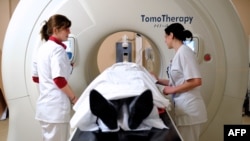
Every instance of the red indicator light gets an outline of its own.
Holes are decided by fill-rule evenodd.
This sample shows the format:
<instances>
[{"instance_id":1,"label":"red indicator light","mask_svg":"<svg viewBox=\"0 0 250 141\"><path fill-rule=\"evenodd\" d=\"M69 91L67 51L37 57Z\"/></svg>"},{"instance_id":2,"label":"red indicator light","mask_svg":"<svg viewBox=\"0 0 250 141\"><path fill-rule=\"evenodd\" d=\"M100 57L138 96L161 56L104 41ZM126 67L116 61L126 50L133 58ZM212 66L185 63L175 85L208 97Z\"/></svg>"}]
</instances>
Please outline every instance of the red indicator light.
<instances>
[{"instance_id":1,"label":"red indicator light","mask_svg":"<svg viewBox=\"0 0 250 141\"><path fill-rule=\"evenodd\" d=\"M209 54L205 54L204 57L205 62L206 61L210 61L211 59L211 55Z\"/></svg>"}]
</instances>

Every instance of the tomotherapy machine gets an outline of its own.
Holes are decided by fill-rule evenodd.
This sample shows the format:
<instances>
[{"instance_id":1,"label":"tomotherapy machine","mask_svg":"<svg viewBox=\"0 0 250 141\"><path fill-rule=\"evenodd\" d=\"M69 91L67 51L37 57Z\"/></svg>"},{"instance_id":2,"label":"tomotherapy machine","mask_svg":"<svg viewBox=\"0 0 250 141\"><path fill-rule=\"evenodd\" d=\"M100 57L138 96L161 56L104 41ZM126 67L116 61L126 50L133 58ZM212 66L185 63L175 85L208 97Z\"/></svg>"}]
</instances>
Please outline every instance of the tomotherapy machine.
<instances>
[{"instance_id":1,"label":"tomotherapy machine","mask_svg":"<svg viewBox=\"0 0 250 141\"><path fill-rule=\"evenodd\" d=\"M144 66L148 70L153 71L161 77L167 78L166 73L166 68L174 54L173 50L168 50L164 41L164 30L170 23L177 22L181 23L195 35L194 41L188 44L196 54L199 62L203 79L202 91L202 95L206 104L208 113L208 121L202 128L200 141L219 141L223 140L223 128L225 124L241 124L242 105L247 88L248 78L248 50L247 39L237 14L230 0L160 0L156 1L150 0L129 0L125 1L117 0L107 0L103 1L91 0L45 0L37 1L21 0L13 14L7 30L4 42L2 58L2 73L4 89L9 109L9 122L8 141L14 141L18 140L25 141L35 140L37 141L41 140L41 133L39 123L34 119L36 100L39 94L37 85L32 82L31 75L31 64L33 55L41 43L39 34L42 23L52 15L57 13L66 15L72 22L71 35L66 43L68 46L68 53L70 58L75 65L72 75L69 82L75 92L79 97L92 81L107 68L121 59L119 54L124 48L119 43L125 42L129 44L124 57L128 60ZM71 132L73 136L80 132Z\"/></svg>"}]
</instances>

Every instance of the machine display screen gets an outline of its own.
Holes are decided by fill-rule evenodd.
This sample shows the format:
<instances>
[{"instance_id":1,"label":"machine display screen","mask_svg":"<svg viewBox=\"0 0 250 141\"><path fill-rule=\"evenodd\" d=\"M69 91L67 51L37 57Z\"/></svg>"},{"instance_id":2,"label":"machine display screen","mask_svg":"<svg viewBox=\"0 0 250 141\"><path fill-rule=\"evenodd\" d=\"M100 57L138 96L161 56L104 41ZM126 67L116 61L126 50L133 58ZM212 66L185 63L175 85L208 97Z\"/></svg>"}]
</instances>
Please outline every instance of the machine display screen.
<instances>
[{"instance_id":1,"label":"machine display screen","mask_svg":"<svg viewBox=\"0 0 250 141\"><path fill-rule=\"evenodd\" d=\"M188 40L183 43L185 44L193 50L198 57L199 49L199 41L198 37L193 37L193 40L191 41Z\"/></svg>"},{"instance_id":2,"label":"machine display screen","mask_svg":"<svg viewBox=\"0 0 250 141\"><path fill-rule=\"evenodd\" d=\"M66 51L68 56L71 62L73 60L74 56L75 43L75 39L72 37L68 37L68 40L63 42L66 46Z\"/></svg>"}]
</instances>

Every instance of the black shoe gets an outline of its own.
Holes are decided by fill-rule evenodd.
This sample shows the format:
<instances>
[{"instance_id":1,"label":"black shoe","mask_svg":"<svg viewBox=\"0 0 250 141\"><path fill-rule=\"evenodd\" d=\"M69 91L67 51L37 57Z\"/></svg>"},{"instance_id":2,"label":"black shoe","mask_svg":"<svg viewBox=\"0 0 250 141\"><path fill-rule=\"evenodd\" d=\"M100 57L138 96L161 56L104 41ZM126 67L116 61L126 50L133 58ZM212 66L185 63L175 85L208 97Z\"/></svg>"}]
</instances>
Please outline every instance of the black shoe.
<instances>
[{"instance_id":1,"label":"black shoe","mask_svg":"<svg viewBox=\"0 0 250 141\"><path fill-rule=\"evenodd\" d=\"M142 122L151 112L153 108L153 101L152 92L149 90L147 90L144 92L139 96L135 98L129 106L129 117L128 122L130 130L131 129L136 129Z\"/></svg>"},{"instance_id":2,"label":"black shoe","mask_svg":"<svg viewBox=\"0 0 250 141\"><path fill-rule=\"evenodd\" d=\"M92 90L90 93L90 109L93 114L101 119L106 126L111 129L116 129L118 128L117 121L117 112L114 106L107 100L98 92L96 90Z\"/></svg>"}]
</instances>

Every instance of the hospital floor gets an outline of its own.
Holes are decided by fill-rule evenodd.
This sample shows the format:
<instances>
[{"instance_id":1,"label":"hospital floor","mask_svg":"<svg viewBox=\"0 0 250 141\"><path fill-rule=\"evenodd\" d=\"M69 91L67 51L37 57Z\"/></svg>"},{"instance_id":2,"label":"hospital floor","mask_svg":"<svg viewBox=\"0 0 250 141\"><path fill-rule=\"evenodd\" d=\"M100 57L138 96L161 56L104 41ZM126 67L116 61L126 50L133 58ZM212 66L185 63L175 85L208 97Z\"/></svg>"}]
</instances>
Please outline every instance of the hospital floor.
<instances>
[{"instance_id":1,"label":"hospital floor","mask_svg":"<svg viewBox=\"0 0 250 141\"><path fill-rule=\"evenodd\" d=\"M7 141L8 126L9 120L8 118L4 120L0 120L0 141ZM242 124L250 124L250 116L242 116Z\"/></svg>"}]
</instances>

